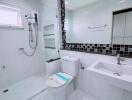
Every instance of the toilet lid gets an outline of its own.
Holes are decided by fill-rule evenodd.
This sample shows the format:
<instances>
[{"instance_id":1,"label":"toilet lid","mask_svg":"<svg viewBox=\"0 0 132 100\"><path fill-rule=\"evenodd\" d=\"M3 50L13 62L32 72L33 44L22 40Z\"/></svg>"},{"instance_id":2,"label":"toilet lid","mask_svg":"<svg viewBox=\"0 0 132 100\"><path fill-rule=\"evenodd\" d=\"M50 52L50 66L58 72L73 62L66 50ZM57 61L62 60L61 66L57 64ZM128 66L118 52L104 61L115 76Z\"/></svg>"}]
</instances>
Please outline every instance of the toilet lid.
<instances>
[{"instance_id":1,"label":"toilet lid","mask_svg":"<svg viewBox=\"0 0 132 100\"><path fill-rule=\"evenodd\" d=\"M68 82L72 80L74 78L72 76L65 73L60 73L62 72L54 74L47 79L46 84L48 87L59 87L64 85Z\"/></svg>"}]
</instances>

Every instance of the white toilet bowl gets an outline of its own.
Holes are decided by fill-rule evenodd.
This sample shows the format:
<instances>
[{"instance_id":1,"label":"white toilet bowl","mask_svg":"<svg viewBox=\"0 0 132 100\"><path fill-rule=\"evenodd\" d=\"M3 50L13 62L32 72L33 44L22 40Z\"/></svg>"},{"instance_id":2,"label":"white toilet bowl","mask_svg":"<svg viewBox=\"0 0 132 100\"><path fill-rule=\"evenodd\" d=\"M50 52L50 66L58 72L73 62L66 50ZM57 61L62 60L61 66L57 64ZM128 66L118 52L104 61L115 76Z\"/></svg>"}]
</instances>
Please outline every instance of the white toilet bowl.
<instances>
[{"instance_id":1,"label":"white toilet bowl","mask_svg":"<svg viewBox=\"0 0 132 100\"><path fill-rule=\"evenodd\" d=\"M54 100L66 100L69 95L73 92L73 80L76 76L77 77L79 70L79 59L71 57L64 57L61 59L62 63L62 67L61 65L62 71L63 72L56 73L52 75L47 79L46 84L48 88L48 92L54 96Z\"/></svg>"},{"instance_id":2,"label":"white toilet bowl","mask_svg":"<svg viewBox=\"0 0 132 100\"><path fill-rule=\"evenodd\" d=\"M47 79L46 84L48 88L48 93L50 93L53 97L54 95L54 100L66 100L69 95L73 92L73 77L65 73L60 73L62 72L54 74ZM62 74L67 76L69 78L67 80L63 79L63 77L56 75L58 74Z\"/></svg>"}]
</instances>

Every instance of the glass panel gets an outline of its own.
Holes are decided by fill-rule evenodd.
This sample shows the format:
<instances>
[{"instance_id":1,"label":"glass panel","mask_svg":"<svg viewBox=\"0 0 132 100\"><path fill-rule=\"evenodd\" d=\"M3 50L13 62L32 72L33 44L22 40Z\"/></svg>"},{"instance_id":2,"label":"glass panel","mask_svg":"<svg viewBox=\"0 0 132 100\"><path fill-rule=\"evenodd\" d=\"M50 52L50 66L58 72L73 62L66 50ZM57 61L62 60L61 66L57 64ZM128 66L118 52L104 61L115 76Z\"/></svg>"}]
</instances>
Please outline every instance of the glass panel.
<instances>
[{"instance_id":1,"label":"glass panel","mask_svg":"<svg viewBox=\"0 0 132 100\"><path fill-rule=\"evenodd\" d=\"M117 14L114 14L113 17L114 18L113 21L113 35L112 39L113 39L112 43L115 44L119 44L132 45L132 27L131 29L132 23L132 11L127 10L123 10L125 11Z\"/></svg>"},{"instance_id":2,"label":"glass panel","mask_svg":"<svg viewBox=\"0 0 132 100\"><path fill-rule=\"evenodd\" d=\"M57 0L46 0L46 2L44 6L44 10L43 23L44 21L43 30L44 39L45 55L46 61L48 62L59 58L59 54L58 49L59 51L58 47L59 45L58 43L59 39L58 35L59 37L58 29L59 29L58 25L57 10ZM49 3L51 2L55 1L54 2L56 3Z\"/></svg>"}]
</instances>

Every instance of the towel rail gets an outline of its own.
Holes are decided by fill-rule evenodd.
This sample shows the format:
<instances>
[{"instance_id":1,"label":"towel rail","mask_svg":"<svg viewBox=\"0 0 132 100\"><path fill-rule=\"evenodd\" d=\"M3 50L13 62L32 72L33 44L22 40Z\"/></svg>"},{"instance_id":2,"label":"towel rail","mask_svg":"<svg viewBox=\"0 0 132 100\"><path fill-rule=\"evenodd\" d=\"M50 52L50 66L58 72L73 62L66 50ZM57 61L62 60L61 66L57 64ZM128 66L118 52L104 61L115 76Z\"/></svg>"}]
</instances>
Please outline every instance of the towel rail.
<instances>
[{"instance_id":1,"label":"towel rail","mask_svg":"<svg viewBox=\"0 0 132 100\"><path fill-rule=\"evenodd\" d=\"M109 26L106 24L105 25L92 27L89 26L88 29L97 29Z\"/></svg>"}]
</instances>

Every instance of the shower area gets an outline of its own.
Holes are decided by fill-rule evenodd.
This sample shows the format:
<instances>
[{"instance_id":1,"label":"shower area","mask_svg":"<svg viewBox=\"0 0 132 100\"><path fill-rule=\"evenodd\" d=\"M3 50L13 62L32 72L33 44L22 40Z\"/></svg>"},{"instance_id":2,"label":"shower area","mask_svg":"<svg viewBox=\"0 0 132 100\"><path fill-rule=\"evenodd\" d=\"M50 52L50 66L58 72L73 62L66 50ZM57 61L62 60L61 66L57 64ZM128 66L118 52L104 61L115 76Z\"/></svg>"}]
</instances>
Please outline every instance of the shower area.
<instances>
[{"instance_id":1,"label":"shower area","mask_svg":"<svg viewBox=\"0 0 132 100\"><path fill-rule=\"evenodd\" d=\"M5 0L1 0L0 3L0 16L3 20L0 21L0 55L0 100L54 100L55 97L50 93L49 93L47 88L45 84L46 77L46 73L48 75L52 74L53 71L56 71L60 69L58 68L54 69L52 66L56 65L57 67L60 66L59 43L59 27L58 4L57 0ZM4 16L2 16L2 12L6 12ZM5 22L3 26L2 25L5 19ZM45 69L46 66L46 71Z\"/></svg>"},{"instance_id":2,"label":"shower area","mask_svg":"<svg viewBox=\"0 0 132 100\"><path fill-rule=\"evenodd\" d=\"M49 67L52 69L48 69L49 66L51 66L54 62L58 64L60 63L59 60L60 59L59 52L59 41L58 37L59 33L58 14L58 5L57 0L5 0L1 0L0 3L0 14L2 19L6 19L4 24L7 24L2 26L1 23L3 20L0 21L0 56L0 100L53 100L54 98L52 94L48 93L45 83L46 78L45 67L45 61L47 69L49 70L53 70L52 67ZM5 17L2 16L2 12L4 12L4 7L5 9ZM14 21L15 19L16 23ZM9 19L12 18L11 20Z\"/></svg>"}]
</instances>

